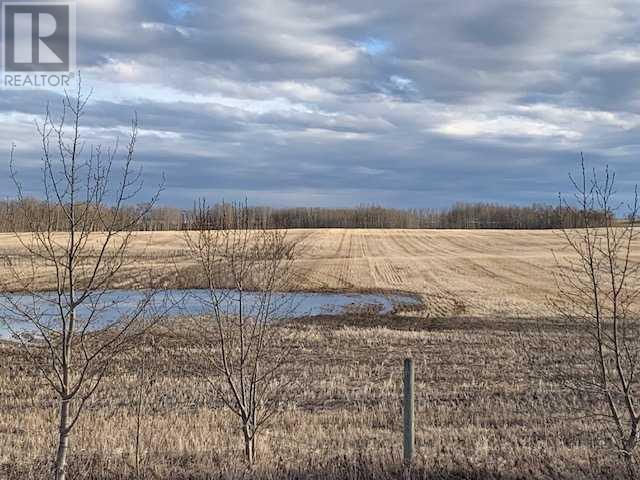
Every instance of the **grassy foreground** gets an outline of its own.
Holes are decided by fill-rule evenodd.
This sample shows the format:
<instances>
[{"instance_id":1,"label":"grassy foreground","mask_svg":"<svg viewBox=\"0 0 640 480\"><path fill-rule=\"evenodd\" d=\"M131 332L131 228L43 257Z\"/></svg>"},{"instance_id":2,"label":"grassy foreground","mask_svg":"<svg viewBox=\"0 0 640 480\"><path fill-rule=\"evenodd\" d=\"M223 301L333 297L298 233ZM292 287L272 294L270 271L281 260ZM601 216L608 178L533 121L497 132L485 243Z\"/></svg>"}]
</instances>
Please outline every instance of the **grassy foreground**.
<instances>
[{"instance_id":1,"label":"grassy foreground","mask_svg":"<svg viewBox=\"0 0 640 480\"><path fill-rule=\"evenodd\" d=\"M537 322L519 319L501 321L472 318L435 319L403 318L366 319L321 319L279 327L282 336L295 345L293 360L285 372L294 382L283 400L280 414L258 441L258 466L249 474L244 468L238 421L210 394L206 385L187 373L194 347L187 329L154 332L154 346L122 355L89 405L71 438L70 479L116 479L133 478L140 357L146 357L146 387L141 422L141 469L143 478L187 479L230 478L368 479L401 477L401 385L403 357L412 356L416 362L417 402L417 459L410 478L618 478L616 458L606 451L600 426L591 418L577 418L573 411L583 400L548 384L531 380L521 347ZM42 381L27 369L14 346L5 343L0 346L0 478L10 480L48 478L55 441L56 406ZM562 360L543 355L546 362Z\"/></svg>"}]
</instances>

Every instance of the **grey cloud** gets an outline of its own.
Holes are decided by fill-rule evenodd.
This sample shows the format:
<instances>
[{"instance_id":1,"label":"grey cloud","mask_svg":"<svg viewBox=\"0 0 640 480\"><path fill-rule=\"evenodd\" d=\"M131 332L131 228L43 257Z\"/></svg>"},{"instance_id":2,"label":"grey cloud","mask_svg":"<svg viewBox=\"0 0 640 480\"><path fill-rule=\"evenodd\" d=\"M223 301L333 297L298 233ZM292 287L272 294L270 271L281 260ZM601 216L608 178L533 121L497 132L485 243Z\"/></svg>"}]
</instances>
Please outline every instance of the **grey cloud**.
<instances>
[{"instance_id":1,"label":"grey cloud","mask_svg":"<svg viewBox=\"0 0 640 480\"><path fill-rule=\"evenodd\" d=\"M79 4L78 58L87 83L101 86L85 118L86 134L100 143L124 134L134 111L140 116L142 129L138 157L154 181L163 170L169 180L164 202L190 203L191 196L249 196L250 201L303 204L388 203L393 206L440 206L462 199L512 202L555 201L556 192L566 187L566 173L575 165L581 149L594 166L611 163L626 181L640 177L637 136L640 125L640 31L637 6L633 2L493 0L461 3L416 0L325 2L198 1L160 0L145 2L87 0ZM38 154L29 117L40 115L46 103L59 104L59 95L39 92L0 92L0 116L12 125L0 133L0 142L22 144L26 169L35 169ZM373 56L362 44L374 38L387 47ZM0 186L5 172L0 163Z\"/></svg>"}]
</instances>

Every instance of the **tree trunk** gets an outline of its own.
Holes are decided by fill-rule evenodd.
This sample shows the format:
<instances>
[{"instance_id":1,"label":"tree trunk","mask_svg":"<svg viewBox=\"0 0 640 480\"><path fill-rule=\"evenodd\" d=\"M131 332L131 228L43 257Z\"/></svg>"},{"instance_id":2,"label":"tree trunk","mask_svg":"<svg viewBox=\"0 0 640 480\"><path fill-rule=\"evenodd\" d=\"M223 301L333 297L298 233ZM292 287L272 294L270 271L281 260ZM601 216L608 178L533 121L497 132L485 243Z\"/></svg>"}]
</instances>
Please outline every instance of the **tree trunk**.
<instances>
[{"instance_id":1,"label":"tree trunk","mask_svg":"<svg viewBox=\"0 0 640 480\"><path fill-rule=\"evenodd\" d=\"M635 480L636 478L635 466L634 463L633 456L630 452L632 450L627 450L623 452L622 451L621 456L625 464L626 470L626 476L628 480Z\"/></svg>"},{"instance_id":2,"label":"tree trunk","mask_svg":"<svg viewBox=\"0 0 640 480\"><path fill-rule=\"evenodd\" d=\"M244 441L245 449L245 456L247 463L251 466L255 463L255 440L252 428L249 422L243 424Z\"/></svg>"},{"instance_id":3,"label":"tree trunk","mask_svg":"<svg viewBox=\"0 0 640 480\"><path fill-rule=\"evenodd\" d=\"M69 439L68 420L69 422L69 400L62 400L60 408L59 439L59 443L56 457L55 468L55 480L66 480L66 461Z\"/></svg>"}]
</instances>

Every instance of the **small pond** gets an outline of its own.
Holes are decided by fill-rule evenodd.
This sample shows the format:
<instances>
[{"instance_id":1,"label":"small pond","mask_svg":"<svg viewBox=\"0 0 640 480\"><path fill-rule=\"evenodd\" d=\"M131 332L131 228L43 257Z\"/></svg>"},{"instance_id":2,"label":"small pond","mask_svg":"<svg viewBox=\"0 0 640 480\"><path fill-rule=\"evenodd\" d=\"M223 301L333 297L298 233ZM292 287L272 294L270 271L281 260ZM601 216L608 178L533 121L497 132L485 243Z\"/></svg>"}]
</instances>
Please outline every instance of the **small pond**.
<instances>
[{"instance_id":1,"label":"small pond","mask_svg":"<svg viewBox=\"0 0 640 480\"><path fill-rule=\"evenodd\" d=\"M271 303L274 313L270 318L296 318L321 315L341 315L366 311L381 314L389 313L395 308L420 305L420 300L408 294L346 293L322 293L294 292L294 293L273 293ZM0 322L0 338L10 338L10 333L5 322L9 321L16 331L33 331L34 327L27 323L16 321L15 311L19 309L36 315L46 323L54 325L57 320L57 306L51 301L56 297L54 292L43 292L35 300L31 295L13 294L9 297L0 298L0 314L4 320ZM134 310L146 299L144 292L133 290L111 290L92 300L91 304L77 308L77 315L80 321L88 316L90 311L94 312L92 328L108 325ZM207 290L197 289L164 291L156 295L146 308L150 312L162 312L168 316L186 314L198 315L206 312L211 304L207 305L211 293ZM216 294L224 311L228 313L237 313L239 308L238 292L228 290L217 290ZM243 292L243 311L249 315L263 303L256 292Z\"/></svg>"}]
</instances>

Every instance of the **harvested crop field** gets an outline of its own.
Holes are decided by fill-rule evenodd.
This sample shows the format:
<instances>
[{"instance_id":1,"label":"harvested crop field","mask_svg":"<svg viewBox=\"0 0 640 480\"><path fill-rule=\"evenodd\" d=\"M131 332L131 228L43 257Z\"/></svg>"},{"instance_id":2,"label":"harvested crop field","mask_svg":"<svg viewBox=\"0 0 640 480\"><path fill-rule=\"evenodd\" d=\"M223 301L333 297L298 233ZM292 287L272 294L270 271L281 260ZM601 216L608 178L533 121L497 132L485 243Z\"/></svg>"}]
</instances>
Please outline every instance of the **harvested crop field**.
<instances>
[{"instance_id":1,"label":"harvested crop field","mask_svg":"<svg viewBox=\"0 0 640 480\"><path fill-rule=\"evenodd\" d=\"M109 480L134 478L209 479L376 479L408 478L412 479L621 478L620 464L605 439L605 425L582 413L596 408L591 399L531 373L531 357L542 372L571 361L574 350L558 351L536 342L541 328L559 344L576 345L588 332L559 329L546 300L554 291L554 257L568 254L560 233L549 231L381 230L329 230L293 230L288 234L300 245L295 259L300 290L409 292L421 297L424 309L380 316L365 312L290 320L272 327L293 353L282 370L282 384L289 386L278 399L277 415L259 437L257 466L250 472L244 466L238 421L215 396L222 377L205 361L218 350L199 345L199 331L184 319L170 318L134 348L118 354L71 436L70 478ZM59 405L47 384L13 342L0 343L0 479L46 478L51 470ZM199 286L181 232L140 232L135 235L127 255L136 260L119 273L116 287L131 286L149 273L170 288ZM402 471L402 362L407 356L414 359L416 371L416 459L410 471ZM17 269L36 273L39 288L51 288L52 271L24 254L14 236L0 235L0 250ZM197 372L214 379L209 385Z\"/></svg>"},{"instance_id":2,"label":"harvested crop field","mask_svg":"<svg viewBox=\"0 0 640 480\"><path fill-rule=\"evenodd\" d=\"M559 231L492 230L421 230L315 229L289 231L290 238L300 242L296 262L300 274L298 288L302 290L377 291L402 291L417 294L424 303L423 316L486 316L507 315L519 317L535 317L549 313L547 298L554 290L553 268L555 263L552 251L561 256L566 252L566 245ZM167 286L198 287L196 276L188 274L192 267L186 255L183 232L141 232L136 234L128 255L136 256L136 262L121 272L118 286L127 286L151 270L156 278L164 278ZM0 254L11 255L15 259L21 255L20 245L12 234L1 234L0 239ZM51 270L37 268L37 280L41 289L51 285ZM30 265L24 258L25 269Z\"/></svg>"},{"instance_id":3,"label":"harvested crop field","mask_svg":"<svg viewBox=\"0 0 640 480\"><path fill-rule=\"evenodd\" d=\"M193 362L204 362L207 353L197 351L191 336L183 331L156 332L154 344L119 358L88 407L73 436L70 463L70 478L108 480L136 478L134 467L140 356L147 358L144 414L141 419L142 479L328 479L369 480L406 478L417 479L545 479L620 478L615 458L601 443L601 426L591 418L580 418L575 411L586 402L581 397L530 377L521 349L536 321L520 320L504 322L445 319L436 323L403 319L336 318L280 327L282 336L297 347L283 374L291 384L282 400L282 407L259 441L257 467L251 474L243 468L238 420L223 407L205 381L192 376ZM57 405L41 377L29 369L15 347L0 341L0 354L7 361L0 364L0 446L0 478L13 480L46 478L51 468L51 453L55 445ZM400 468L402 453L402 360L411 355L416 363L416 463L411 474L403 477ZM543 351L539 356L546 366L562 360Z\"/></svg>"}]
</instances>

